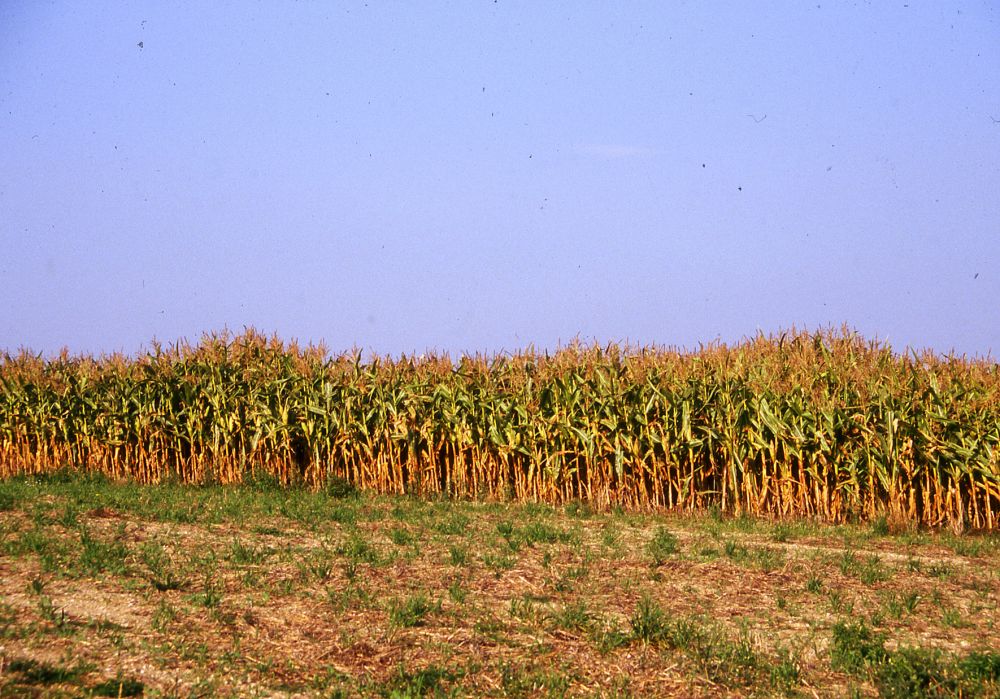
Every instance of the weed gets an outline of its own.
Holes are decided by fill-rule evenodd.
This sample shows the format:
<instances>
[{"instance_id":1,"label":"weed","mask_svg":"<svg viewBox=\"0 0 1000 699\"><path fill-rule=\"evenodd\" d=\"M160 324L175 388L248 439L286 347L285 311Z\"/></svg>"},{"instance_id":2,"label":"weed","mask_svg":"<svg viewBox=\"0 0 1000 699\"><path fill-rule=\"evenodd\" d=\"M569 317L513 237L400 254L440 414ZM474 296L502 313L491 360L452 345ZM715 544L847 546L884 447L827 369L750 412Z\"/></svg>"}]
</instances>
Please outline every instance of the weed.
<instances>
[{"instance_id":1,"label":"weed","mask_svg":"<svg viewBox=\"0 0 1000 699\"><path fill-rule=\"evenodd\" d=\"M724 553L727 558L737 562L745 560L748 556L748 548L744 545L731 540L727 540L724 545Z\"/></svg>"},{"instance_id":2,"label":"weed","mask_svg":"<svg viewBox=\"0 0 1000 699\"><path fill-rule=\"evenodd\" d=\"M406 529L399 527L393 527L390 531L389 536L390 540L395 544L399 546L405 546L414 542L414 536Z\"/></svg>"},{"instance_id":3,"label":"weed","mask_svg":"<svg viewBox=\"0 0 1000 699\"><path fill-rule=\"evenodd\" d=\"M666 613L648 594L644 594L640 599L630 619L630 624L634 638L647 643L654 643L665 638L669 631Z\"/></svg>"},{"instance_id":4,"label":"weed","mask_svg":"<svg viewBox=\"0 0 1000 699\"><path fill-rule=\"evenodd\" d=\"M84 570L89 573L95 575L106 572L116 575L124 575L126 571L126 559L129 553L127 546L119 540L106 541L92 537L87 527L80 527L80 540L83 548L79 561Z\"/></svg>"},{"instance_id":5,"label":"weed","mask_svg":"<svg viewBox=\"0 0 1000 699\"><path fill-rule=\"evenodd\" d=\"M760 569L766 572L772 571L781 567L784 563L784 552L779 550L767 547L758 547L753 550L753 560L755 565Z\"/></svg>"},{"instance_id":6,"label":"weed","mask_svg":"<svg viewBox=\"0 0 1000 699\"><path fill-rule=\"evenodd\" d=\"M367 562L373 564L377 564L379 559L378 552L358 532L353 532L346 541L337 548L337 554L346 556L356 562Z\"/></svg>"},{"instance_id":7,"label":"weed","mask_svg":"<svg viewBox=\"0 0 1000 699\"><path fill-rule=\"evenodd\" d=\"M511 617L523 621L534 621L538 615L534 602L528 596L519 598L512 598L509 603L509 607L508 612Z\"/></svg>"},{"instance_id":8,"label":"weed","mask_svg":"<svg viewBox=\"0 0 1000 699\"><path fill-rule=\"evenodd\" d=\"M433 605L426 594L422 592L410 596L402 601L395 600L391 603L389 613L390 623L394 626L407 628L423 625L426 616L433 611L440 611L440 601Z\"/></svg>"},{"instance_id":9,"label":"weed","mask_svg":"<svg viewBox=\"0 0 1000 699\"><path fill-rule=\"evenodd\" d=\"M869 585L885 581L891 578L891 572L883 566L878 555L873 554L867 558L860 568L858 576L862 583Z\"/></svg>"},{"instance_id":10,"label":"weed","mask_svg":"<svg viewBox=\"0 0 1000 699\"><path fill-rule=\"evenodd\" d=\"M445 518L434 525L434 529L440 533L453 536L467 534L469 525L469 518L465 514L458 512L452 512Z\"/></svg>"},{"instance_id":11,"label":"weed","mask_svg":"<svg viewBox=\"0 0 1000 699\"><path fill-rule=\"evenodd\" d=\"M497 531L503 538L509 542L514 537L514 526L512 521L508 520L504 520L497 523L496 527Z\"/></svg>"},{"instance_id":12,"label":"weed","mask_svg":"<svg viewBox=\"0 0 1000 699\"><path fill-rule=\"evenodd\" d=\"M358 573L357 570L357 562L353 560L349 560L343 565L342 570L345 577L348 581L353 583L357 578Z\"/></svg>"},{"instance_id":13,"label":"weed","mask_svg":"<svg viewBox=\"0 0 1000 699\"><path fill-rule=\"evenodd\" d=\"M329 497L335 499L355 498L360 494L354 484L343 477L333 476L328 476L323 488L323 493Z\"/></svg>"},{"instance_id":14,"label":"weed","mask_svg":"<svg viewBox=\"0 0 1000 699\"><path fill-rule=\"evenodd\" d=\"M140 548L140 559L148 571L147 578L157 591L162 591L182 589L186 583L183 577L177 574L168 555L162 545L156 542L147 542Z\"/></svg>"},{"instance_id":15,"label":"weed","mask_svg":"<svg viewBox=\"0 0 1000 699\"><path fill-rule=\"evenodd\" d=\"M615 552L619 552L621 547L621 537L617 528L609 523L604 526L602 533L602 542L603 546Z\"/></svg>"},{"instance_id":16,"label":"weed","mask_svg":"<svg viewBox=\"0 0 1000 699\"><path fill-rule=\"evenodd\" d=\"M502 554L498 555L486 552L483 556L483 562L487 567L492 569L498 574L503 571L513 568L516 563L516 559L510 555Z\"/></svg>"},{"instance_id":17,"label":"weed","mask_svg":"<svg viewBox=\"0 0 1000 699\"><path fill-rule=\"evenodd\" d=\"M67 619L65 610L55 605L50 597L44 595L39 597L38 602L38 608L40 616L54 625L57 631L63 631L67 626Z\"/></svg>"},{"instance_id":18,"label":"weed","mask_svg":"<svg viewBox=\"0 0 1000 699\"><path fill-rule=\"evenodd\" d=\"M881 697L888 699L915 699L950 696L960 696L957 680L945 665L940 650L903 647L892 653L875 672L874 683Z\"/></svg>"},{"instance_id":19,"label":"weed","mask_svg":"<svg viewBox=\"0 0 1000 699\"><path fill-rule=\"evenodd\" d=\"M532 546L538 543L545 543L549 544L558 543L568 543L572 537L569 533L551 526L543 522L535 521L531 521L522 528L520 532L521 537L528 546Z\"/></svg>"},{"instance_id":20,"label":"weed","mask_svg":"<svg viewBox=\"0 0 1000 699\"><path fill-rule=\"evenodd\" d=\"M594 513L592 508L586 503L578 500L574 500L566 504L564 511L568 516L576 518L585 519L592 517Z\"/></svg>"},{"instance_id":21,"label":"weed","mask_svg":"<svg viewBox=\"0 0 1000 699\"><path fill-rule=\"evenodd\" d=\"M772 540L779 543L784 543L790 541L792 537L792 528L787 524L783 522L776 524L772 533Z\"/></svg>"},{"instance_id":22,"label":"weed","mask_svg":"<svg viewBox=\"0 0 1000 699\"><path fill-rule=\"evenodd\" d=\"M458 676L454 672L432 665L416 671L406 670L404 666L400 665L393 677L382 685L384 693L392 699L410 699L428 695L439 696L443 690L442 683L454 681Z\"/></svg>"},{"instance_id":23,"label":"weed","mask_svg":"<svg viewBox=\"0 0 1000 699\"><path fill-rule=\"evenodd\" d=\"M944 580L948 579L953 576L953 571L951 567L944 563L938 563L930 566L927 572L930 576Z\"/></svg>"},{"instance_id":24,"label":"weed","mask_svg":"<svg viewBox=\"0 0 1000 699\"><path fill-rule=\"evenodd\" d=\"M800 663L787 648L777 648L777 661L769 668L769 683L772 688L784 695L790 695L800 682Z\"/></svg>"},{"instance_id":25,"label":"weed","mask_svg":"<svg viewBox=\"0 0 1000 699\"><path fill-rule=\"evenodd\" d=\"M846 550L841 555L838 562L838 566L841 573L846 576L856 576L860 568L860 562L856 554L850 550Z\"/></svg>"},{"instance_id":26,"label":"weed","mask_svg":"<svg viewBox=\"0 0 1000 699\"><path fill-rule=\"evenodd\" d=\"M449 547L450 563L454 566L463 566L467 564L468 555L467 548L460 546L453 545Z\"/></svg>"},{"instance_id":27,"label":"weed","mask_svg":"<svg viewBox=\"0 0 1000 699\"><path fill-rule=\"evenodd\" d=\"M593 623L593 616L589 611L584 601L566 603L563 607L552 615L552 619L557 627L570 631L584 631L591 627Z\"/></svg>"},{"instance_id":28,"label":"weed","mask_svg":"<svg viewBox=\"0 0 1000 699\"><path fill-rule=\"evenodd\" d=\"M449 597L458 604L463 604L467 596L467 592L459 580L455 579L450 583L448 589Z\"/></svg>"},{"instance_id":29,"label":"weed","mask_svg":"<svg viewBox=\"0 0 1000 699\"><path fill-rule=\"evenodd\" d=\"M833 636L830 652L831 666L837 670L842 670L851 674L858 674L866 668L884 662L888 656L884 647L885 635L873 632L862 622L847 623L839 622L833 628Z\"/></svg>"},{"instance_id":30,"label":"weed","mask_svg":"<svg viewBox=\"0 0 1000 699\"><path fill-rule=\"evenodd\" d=\"M273 550L262 546L255 546L251 544L246 544L238 538L233 540L229 550L229 560L238 565L258 565L264 562L273 552Z\"/></svg>"},{"instance_id":31,"label":"weed","mask_svg":"<svg viewBox=\"0 0 1000 699\"><path fill-rule=\"evenodd\" d=\"M202 592L194 594L189 597L190 601L195 604L210 609L216 608L221 604L222 598L222 592L208 581Z\"/></svg>"},{"instance_id":32,"label":"weed","mask_svg":"<svg viewBox=\"0 0 1000 699\"><path fill-rule=\"evenodd\" d=\"M332 577L334 569L334 563L332 555L330 551L323 546L310 552L300 561L297 564L300 576L304 580L315 580L323 583ZM356 562L352 560L346 565L351 566L355 566L354 570L356 571Z\"/></svg>"},{"instance_id":33,"label":"weed","mask_svg":"<svg viewBox=\"0 0 1000 699\"><path fill-rule=\"evenodd\" d=\"M1000 681L1000 651L989 651L985 652L973 652L957 662L957 668L965 679L971 684L978 684L983 686L992 685L995 689Z\"/></svg>"},{"instance_id":34,"label":"weed","mask_svg":"<svg viewBox=\"0 0 1000 699\"><path fill-rule=\"evenodd\" d=\"M886 608L889 614L897 619L901 619L904 613L912 614L916 609L919 599L919 594L915 591L911 591L900 596L895 593L891 593L886 600Z\"/></svg>"},{"instance_id":35,"label":"weed","mask_svg":"<svg viewBox=\"0 0 1000 699\"><path fill-rule=\"evenodd\" d=\"M671 557L677 553L679 549L677 537L664 527L658 527L655 531L653 536L646 546L646 550L652 558L655 566L661 566Z\"/></svg>"},{"instance_id":36,"label":"weed","mask_svg":"<svg viewBox=\"0 0 1000 699\"><path fill-rule=\"evenodd\" d=\"M953 607L942 607L942 623L946 626L954 628L962 628L970 626L971 624L963 619L961 611Z\"/></svg>"},{"instance_id":37,"label":"weed","mask_svg":"<svg viewBox=\"0 0 1000 699\"><path fill-rule=\"evenodd\" d=\"M873 520L870 527L872 535L878 537L884 537L890 535L890 527L886 515L881 515L874 520Z\"/></svg>"},{"instance_id":38,"label":"weed","mask_svg":"<svg viewBox=\"0 0 1000 699\"><path fill-rule=\"evenodd\" d=\"M152 618L152 625L153 629L161 632L165 631L170 623L177 619L178 615L176 609L165 600L161 600L157 608L154 612Z\"/></svg>"},{"instance_id":39,"label":"weed","mask_svg":"<svg viewBox=\"0 0 1000 699\"><path fill-rule=\"evenodd\" d=\"M756 650L754 641L747 628L743 628L735 641L721 640L699 647L701 661L710 679L721 684L751 685L755 680L760 663Z\"/></svg>"}]
</instances>

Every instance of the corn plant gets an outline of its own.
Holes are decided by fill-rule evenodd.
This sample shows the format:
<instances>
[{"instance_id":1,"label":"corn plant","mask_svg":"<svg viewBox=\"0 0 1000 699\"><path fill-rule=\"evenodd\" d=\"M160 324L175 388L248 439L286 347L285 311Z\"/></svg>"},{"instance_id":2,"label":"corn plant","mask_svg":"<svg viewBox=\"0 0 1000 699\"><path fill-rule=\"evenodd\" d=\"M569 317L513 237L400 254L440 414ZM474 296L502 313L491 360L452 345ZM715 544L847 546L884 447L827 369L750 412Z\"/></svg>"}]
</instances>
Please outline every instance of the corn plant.
<instances>
[{"instance_id":1,"label":"corn plant","mask_svg":"<svg viewBox=\"0 0 1000 699\"><path fill-rule=\"evenodd\" d=\"M208 335L196 344L157 345L138 357L41 356L25 351L0 356L0 476L46 473L66 467L135 481L235 482L262 477L317 487L333 481L372 491L559 502L577 501L636 509L717 507L721 512L779 517L804 516L833 521L879 518L938 526L996 529L1000 515L1000 371L994 361L921 353L900 354L845 330L755 337L733 346L715 344L690 353L667 349L572 345L554 352L529 351L493 356L370 357L355 352L331 356L324 348L287 343L255 333Z\"/></svg>"}]
</instances>

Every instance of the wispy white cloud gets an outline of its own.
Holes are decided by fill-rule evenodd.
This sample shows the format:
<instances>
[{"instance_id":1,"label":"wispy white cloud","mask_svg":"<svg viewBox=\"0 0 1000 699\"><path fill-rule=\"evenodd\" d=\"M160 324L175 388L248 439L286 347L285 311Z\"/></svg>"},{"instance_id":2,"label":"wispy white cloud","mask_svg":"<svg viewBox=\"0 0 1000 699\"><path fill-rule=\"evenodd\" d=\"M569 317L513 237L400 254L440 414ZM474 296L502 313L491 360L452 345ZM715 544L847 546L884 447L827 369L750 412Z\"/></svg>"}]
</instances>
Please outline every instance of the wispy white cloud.
<instances>
[{"instance_id":1,"label":"wispy white cloud","mask_svg":"<svg viewBox=\"0 0 1000 699\"><path fill-rule=\"evenodd\" d=\"M643 156L651 154L652 150L647 148L622 144L582 144L575 147L577 152L593 156L611 159L616 159Z\"/></svg>"}]
</instances>

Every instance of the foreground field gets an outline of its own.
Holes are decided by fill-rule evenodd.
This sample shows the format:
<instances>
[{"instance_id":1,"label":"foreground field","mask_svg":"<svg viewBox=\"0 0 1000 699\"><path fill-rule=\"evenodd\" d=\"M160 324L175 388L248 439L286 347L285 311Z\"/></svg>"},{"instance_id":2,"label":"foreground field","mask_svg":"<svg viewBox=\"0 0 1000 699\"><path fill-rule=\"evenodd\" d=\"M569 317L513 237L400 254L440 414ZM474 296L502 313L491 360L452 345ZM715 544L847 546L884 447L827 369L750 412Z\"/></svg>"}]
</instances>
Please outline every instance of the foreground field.
<instances>
[{"instance_id":1,"label":"foreground field","mask_svg":"<svg viewBox=\"0 0 1000 699\"><path fill-rule=\"evenodd\" d=\"M862 526L832 526L723 517L717 511L680 517L593 512L580 503L557 507L357 495L342 483L319 493L260 484L237 487L136 486L61 474L45 479L0 480L0 696L770 696L1000 697L1000 537L891 531L884 519Z\"/></svg>"}]
</instances>

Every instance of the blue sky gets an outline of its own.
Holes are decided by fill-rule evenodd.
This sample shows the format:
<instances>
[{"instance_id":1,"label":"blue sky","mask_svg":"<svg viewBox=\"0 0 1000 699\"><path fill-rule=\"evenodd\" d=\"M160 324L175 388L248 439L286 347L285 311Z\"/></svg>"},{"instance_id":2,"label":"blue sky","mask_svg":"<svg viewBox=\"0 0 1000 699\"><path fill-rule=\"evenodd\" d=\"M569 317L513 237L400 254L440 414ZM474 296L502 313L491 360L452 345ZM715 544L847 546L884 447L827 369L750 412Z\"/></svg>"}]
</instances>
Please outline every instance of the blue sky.
<instances>
[{"instance_id":1,"label":"blue sky","mask_svg":"<svg viewBox=\"0 0 1000 699\"><path fill-rule=\"evenodd\" d=\"M1000 14L998 2L659 2L199 3L8 2L0 3L0 350L135 352L151 340L196 339L205 331L252 326L290 338L383 353L551 348L574 339L686 346L787 329L846 325L894 345L982 355L1000 350Z\"/></svg>"}]
</instances>

